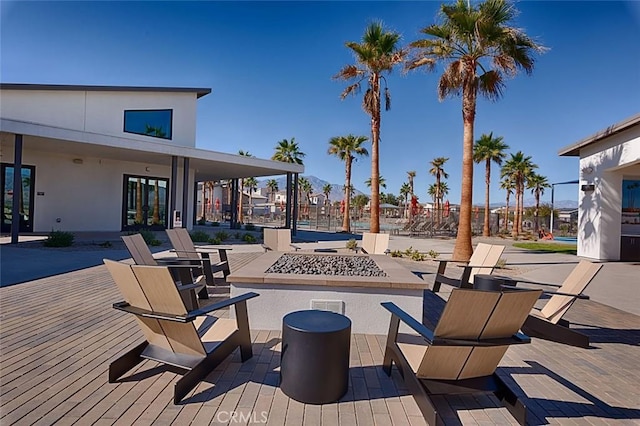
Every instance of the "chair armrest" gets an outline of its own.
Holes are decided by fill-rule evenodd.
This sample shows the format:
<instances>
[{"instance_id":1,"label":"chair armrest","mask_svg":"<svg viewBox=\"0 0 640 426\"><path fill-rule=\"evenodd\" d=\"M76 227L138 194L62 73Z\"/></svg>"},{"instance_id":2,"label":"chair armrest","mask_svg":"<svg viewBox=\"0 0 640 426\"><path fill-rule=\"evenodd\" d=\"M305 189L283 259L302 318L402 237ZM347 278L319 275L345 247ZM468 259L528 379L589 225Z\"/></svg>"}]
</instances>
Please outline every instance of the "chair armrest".
<instances>
[{"instance_id":1,"label":"chair armrest","mask_svg":"<svg viewBox=\"0 0 640 426\"><path fill-rule=\"evenodd\" d=\"M499 278L503 278L508 279L516 283L522 283L547 286L559 288L563 285L550 283L537 282L518 278L508 277L499 276Z\"/></svg>"},{"instance_id":2,"label":"chair armrest","mask_svg":"<svg viewBox=\"0 0 640 426\"><path fill-rule=\"evenodd\" d=\"M295 251L297 251L301 249L302 248L293 244L290 244L291 247L295 249Z\"/></svg>"},{"instance_id":3,"label":"chair armrest","mask_svg":"<svg viewBox=\"0 0 640 426\"><path fill-rule=\"evenodd\" d=\"M128 303L123 301L112 304L113 308L119 310L139 316L149 318L172 321L176 322L185 323L193 320L194 318L189 319L185 316L151 311L139 308L132 306Z\"/></svg>"},{"instance_id":4,"label":"chair armrest","mask_svg":"<svg viewBox=\"0 0 640 426\"><path fill-rule=\"evenodd\" d=\"M199 251L197 250L206 251L210 251L217 250L215 251L224 250L233 250L232 246L224 245L206 245L204 246L195 246L197 252Z\"/></svg>"},{"instance_id":5,"label":"chair armrest","mask_svg":"<svg viewBox=\"0 0 640 426\"><path fill-rule=\"evenodd\" d=\"M543 294L550 295L556 295L569 296L578 299L586 300L590 300L590 296L580 293L582 294L575 294L563 292L555 291L549 291L543 290ZM526 288L525 288L507 285L501 285L501 288L512 290L530 290Z\"/></svg>"},{"instance_id":6,"label":"chair armrest","mask_svg":"<svg viewBox=\"0 0 640 426\"><path fill-rule=\"evenodd\" d=\"M250 292L216 303L206 306L206 307L190 311L186 317L190 321L194 319L198 316L202 316L214 311L251 299L255 297L259 296L259 294L254 292Z\"/></svg>"},{"instance_id":7,"label":"chair armrest","mask_svg":"<svg viewBox=\"0 0 640 426\"><path fill-rule=\"evenodd\" d=\"M201 265L202 261L201 259L187 258L182 258L177 257L173 258L158 258L154 259L159 265L171 267L192 267L196 266Z\"/></svg>"},{"instance_id":8,"label":"chair armrest","mask_svg":"<svg viewBox=\"0 0 640 426\"><path fill-rule=\"evenodd\" d=\"M392 302L382 302L381 305L386 309L394 316L395 316L411 328L427 341L430 344L432 344L434 339L432 331L422 324L415 319Z\"/></svg>"},{"instance_id":9,"label":"chair armrest","mask_svg":"<svg viewBox=\"0 0 640 426\"><path fill-rule=\"evenodd\" d=\"M203 288L205 284L203 283L192 283L190 284L180 285L177 287L178 291L183 291L195 289L199 289Z\"/></svg>"},{"instance_id":10,"label":"chair armrest","mask_svg":"<svg viewBox=\"0 0 640 426\"><path fill-rule=\"evenodd\" d=\"M433 342L433 346L458 346L481 347L487 347L502 346L518 344L527 344L531 342L531 338L523 333L517 333L507 338L484 339L476 340L435 338Z\"/></svg>"}]
</instances>

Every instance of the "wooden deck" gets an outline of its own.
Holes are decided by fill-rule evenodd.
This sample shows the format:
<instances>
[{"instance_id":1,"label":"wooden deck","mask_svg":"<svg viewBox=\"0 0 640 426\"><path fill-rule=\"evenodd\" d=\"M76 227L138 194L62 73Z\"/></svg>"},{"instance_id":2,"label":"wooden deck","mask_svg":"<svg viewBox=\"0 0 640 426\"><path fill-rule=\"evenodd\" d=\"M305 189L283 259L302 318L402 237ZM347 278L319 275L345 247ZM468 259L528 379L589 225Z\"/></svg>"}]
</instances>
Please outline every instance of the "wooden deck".
<instances>
[{"instance_id":1,"label":"wooden deck","mask_svg":"<svg viewBox=\"0 0 640 426\"><path fill-rule=\"evenodd\" d=\"M1 330L0 341L0 425L54 424L185 425L226 424L347 425L417 425L425 422L395 369L390 379L383 373L381 367L385 336L353 335L349 392L339 403L318 406L302 404L286 397L278 387L280 344L280 333L252 330L255 357L242 364L237 350L179 405L173 405L172 400L176 372L147 360L118 384L107 383L107 364L118 354L140 342L142 337L132 317L111 308L111 304L121 298L105 267L99 266L0 289ZM499 371L525 399L531 424L565 423L570 424L640 424L640 376L638 365L640 358L640 318L591 301L578 301L567 316L592 337L593 349L580 349L538 340L531 344L510 348ZM440 398L437 403L448 424L516 424L505 409L498 407L497 400L490 396L465 397ZM231 256L231 270L252 260L255 253L239 253ZM235 422L229 418L235 412Z\"/></svg>"}]
</instances>

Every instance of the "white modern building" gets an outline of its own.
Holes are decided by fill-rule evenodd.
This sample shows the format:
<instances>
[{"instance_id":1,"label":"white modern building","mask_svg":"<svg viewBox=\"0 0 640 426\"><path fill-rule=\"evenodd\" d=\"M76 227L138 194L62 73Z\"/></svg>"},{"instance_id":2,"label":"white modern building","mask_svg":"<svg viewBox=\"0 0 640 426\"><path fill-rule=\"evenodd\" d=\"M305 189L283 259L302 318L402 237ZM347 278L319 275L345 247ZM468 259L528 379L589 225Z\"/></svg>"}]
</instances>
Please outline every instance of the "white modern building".
<instances>
[{"instance_id":1,"label":"white modern building","mask_svg":"<svg viewBox=\"0 0 640 426\"><path fill-rule=\"evenodd\" d=\"M2 232L12 234L16 242L18 232L81 231L121 231L143 226L166 228L181 224L190 229L197 213L195 206L197 182L287 174L292 182L295 175L304 171L303 166L200 149L196 148L196 112L198 100L212 91L206 88L85 86L18 84L0 84L0 148L2 199ZM175 211L179 212L180 222L174 222Z\"/></svg>"},{"instance_id":2,"label":"white modern building","mask_svg":"<svg viewBox=\"0 0 640 426\"><path fill-rule=\"evenodd\" d=\"M578 217L578 255L599 260L640 260L640 113L630 118L607 128L591 136L560 150L560 156L576 156L580 158L579 206Z\"/></svg>"}]
</instances>

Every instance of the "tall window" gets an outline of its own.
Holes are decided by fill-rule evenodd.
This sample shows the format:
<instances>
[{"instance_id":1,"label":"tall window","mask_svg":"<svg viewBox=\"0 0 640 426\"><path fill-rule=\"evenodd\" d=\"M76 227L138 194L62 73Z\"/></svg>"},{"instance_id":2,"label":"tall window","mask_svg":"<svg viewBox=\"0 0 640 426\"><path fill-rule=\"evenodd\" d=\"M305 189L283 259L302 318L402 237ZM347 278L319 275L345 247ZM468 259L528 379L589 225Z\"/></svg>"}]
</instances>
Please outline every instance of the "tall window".
<instances>
[{"instance_id":1,"label":"tall window","mask_svg":"<svg viewBox=\"0 0 640 426\"><path fill-rule=\"evenodd\" d=\"M172 139L172 109L165 110L124 110L124 132L137 134L165 139Z\"/></svg>"},{"instance_id":2,"label":"tall window","mask_svg":"<svg viewBox=\"0 0 640 426\"><path fill-rule=\"evenodd\" d=\"M168 200L168 179L140 176L124 175L124 182L123 218L122 225L123 230L133 230L142 228L161 229L165 229L167 224Z\"/></svg>"}]
</instances>

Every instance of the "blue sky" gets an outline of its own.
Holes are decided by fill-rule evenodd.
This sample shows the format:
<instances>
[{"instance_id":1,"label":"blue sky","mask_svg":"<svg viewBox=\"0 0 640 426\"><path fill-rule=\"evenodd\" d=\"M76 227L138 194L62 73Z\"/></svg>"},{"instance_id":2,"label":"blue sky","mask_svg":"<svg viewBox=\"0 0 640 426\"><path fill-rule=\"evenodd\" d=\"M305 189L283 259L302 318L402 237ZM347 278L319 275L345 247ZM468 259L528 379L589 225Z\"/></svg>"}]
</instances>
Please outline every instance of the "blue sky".
<instances>
[{"instance_id":1,"label":"blue sky","mask_svg":"<svg viewBox=\"0 0 640 426\"><path fill-rule=\"evenodd\" d=\"M305 154L306 173L339 184L344 183L344 163L326 154L329 137L351 133L370 136L369 118L361 109L361 97L338 98L346 84L331 79L344 64L354 63L345 41L359 41L368 22L381 19L387 27L401 33L403 45L419 38L419 29L435 22L440 2L1 2L0 81L10 83L33 83L210 87L214 92L198 101L197 147L236 154L241 149L261 158L270 158L278 140L295 137ZM502 136L513 152L521 150L540 166L538 172L554 183L578 178L578 159L557 157L558 150L640 111L640 2L592 1L526 1L517 3L520 14L514 24L551 50L539 57L532 76L521 75L509 81L503 99L496 103L479 100L475 130L476 139L484 132ZM435 73L395 71L388 79L393 99L391 111L383 113L380 150L381 172L387 182L387 191L398 193L408 170L416 170L415 190L421 201L428 201L426 190L435 179L428 174L429 161L436 157L450 157L444 168L449 174L450 201L459 202L462 138L461 99L455 98L439 102L435 91L441 67ZM370 161L367 157L354 164L353 185L366 192L365 180L370 176ZM484 168L477 165L474 178L474 203L484 202ZM555 199L577 199L577 185L557 186ZM498 169L494 167L491 202L503 201L506 195L498 189Z\"/></svg>"}]
</instances>

